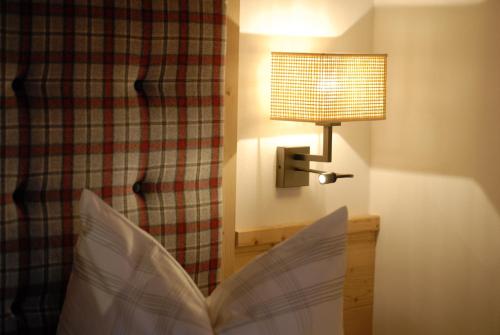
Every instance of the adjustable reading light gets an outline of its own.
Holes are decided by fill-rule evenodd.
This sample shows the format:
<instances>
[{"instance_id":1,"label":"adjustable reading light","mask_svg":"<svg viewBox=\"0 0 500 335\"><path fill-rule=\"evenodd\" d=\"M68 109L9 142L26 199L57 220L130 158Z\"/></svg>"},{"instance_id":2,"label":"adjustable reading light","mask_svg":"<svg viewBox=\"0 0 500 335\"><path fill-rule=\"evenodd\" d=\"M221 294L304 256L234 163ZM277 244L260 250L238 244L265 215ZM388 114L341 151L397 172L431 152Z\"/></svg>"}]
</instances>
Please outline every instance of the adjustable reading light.
<instances>
[{"instance_id":1,"label":"adjustable reading light","mask_svg":"<svg viewBox=\"0 0 500 335\"><path fill-rule=\"evenodd\" d=\"M323 127L323 155L311 155L309 147L277 147L277 160L276 187L293 187L309 185L309 173L317 173L321 184L334 183L340 178L352 178L353 174L340 174L310 169L309 162L332 162L332 126L340 126L341 122L352 121L380 120L385 119L386 105L386 55L366 54L317 54L272 52L271 92L271 119L278 120L313 122Z\"/></svg>"}]
</instances>

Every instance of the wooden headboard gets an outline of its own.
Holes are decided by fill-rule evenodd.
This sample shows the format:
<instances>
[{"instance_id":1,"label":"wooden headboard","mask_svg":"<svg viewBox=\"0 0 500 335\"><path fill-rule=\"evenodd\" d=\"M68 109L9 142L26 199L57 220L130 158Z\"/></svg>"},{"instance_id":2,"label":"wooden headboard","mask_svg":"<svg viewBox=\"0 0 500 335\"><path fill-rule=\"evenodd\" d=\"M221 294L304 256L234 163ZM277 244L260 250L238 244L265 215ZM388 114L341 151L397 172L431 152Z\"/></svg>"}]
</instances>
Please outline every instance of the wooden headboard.
<instances>
[{"instance_id":1,"label":"wooden headboard","mask_svg":"<svg viewBox=\"0 0 500 335\"><path fill-rule=\"evenodd\" d=\"M375 249L376 240L381 219L377 216L372 216L355 217L350 219L348 225L347 260L347 268L344 289L344 325L345 335L372 335L373 296ZM236 241L234 269L238 270L258 255L268 250L276 244L288 238L305 227L303 225L289 226L236 232Z\"/></svg>"}]
</instances>

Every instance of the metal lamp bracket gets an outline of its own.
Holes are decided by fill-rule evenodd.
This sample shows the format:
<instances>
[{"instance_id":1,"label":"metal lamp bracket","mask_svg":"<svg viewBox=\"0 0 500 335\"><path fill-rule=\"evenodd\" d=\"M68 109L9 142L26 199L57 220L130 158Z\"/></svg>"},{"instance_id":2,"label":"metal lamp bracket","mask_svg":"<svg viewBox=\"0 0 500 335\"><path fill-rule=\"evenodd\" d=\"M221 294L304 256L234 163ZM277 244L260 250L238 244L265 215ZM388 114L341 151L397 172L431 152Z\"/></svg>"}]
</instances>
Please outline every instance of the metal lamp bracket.
<instances>
[{"instance_id":1,"label":"metal lamp bracket","mask_svg":"<svg viewBox=\"0 0 500 335\"><path fill-rule=\"evenodd\" d=\"M294 155L301 154L308 155L310 151L310 147L278 147L277 150L276 187L281 188L305 186L309 186L309 173L303 170L309 170L309 161L301 160L294 160Z\"/></svg>"},{"instance_id":2,"label":"metal lamp bracket","mask_svg":"<svg viewBox=\"0 0 500 335\"><path fill-rule=\"evenodd\" d=\"M332 162L332 127L341 125L339 123L332 124L317 124L323 126L323 155L310 155L310 147L277 147L276 185L276 187L281 188L308 186L309 184L309 172L323 174L327 172L310 169L310 161L321 162ZM337 175L336 174L335 181L337 178L343 178L352 177L352 175Z\"/></svg>"}]
</instances>

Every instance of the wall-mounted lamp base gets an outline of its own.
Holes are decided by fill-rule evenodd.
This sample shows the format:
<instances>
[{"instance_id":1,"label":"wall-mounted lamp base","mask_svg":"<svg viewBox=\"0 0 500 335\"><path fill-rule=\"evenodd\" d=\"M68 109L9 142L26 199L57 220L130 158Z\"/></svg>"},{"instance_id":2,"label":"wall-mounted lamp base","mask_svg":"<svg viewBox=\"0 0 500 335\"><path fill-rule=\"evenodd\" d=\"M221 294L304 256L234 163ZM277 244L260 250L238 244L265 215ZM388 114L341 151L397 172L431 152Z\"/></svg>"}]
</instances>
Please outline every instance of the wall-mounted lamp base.
<instances>
[{"instance_id":1,"label":"wall-mounted lamp base","mask_svg":"<svg viewBox=\"0 0 500 335\"><path fill-rule=\"evenodd\" d=\"M304 154L308 155L310 152L310 147L278 147L277 150L276 187L281 188L308 186L309 184L309 173L305 172L309 169L309 161L294 160L294 156L298 154ZM305 170L305 171L300 171L296 169Z\"/></svg>"},{"instance_id":2,"label":"wall-mounted lamp base","mask_svg":"<svg viewBox=\"0 0 500 335\"><path fill-rule=\"evenodd\" d=\"M341 125L338 123L334 124L321 124L323 127L323 151L322 155L310 155L310 147L277 147L277 154L276 179L276 187L281 188L309 186L309 173L315 173L319 175L318 180L320 184L324 184L335 183L338 178L352 178L353 174L338 174L334 172L327 172L309 168L309 161L318 162L332 162L332 127Z\"/></svg>"}]
</instances>

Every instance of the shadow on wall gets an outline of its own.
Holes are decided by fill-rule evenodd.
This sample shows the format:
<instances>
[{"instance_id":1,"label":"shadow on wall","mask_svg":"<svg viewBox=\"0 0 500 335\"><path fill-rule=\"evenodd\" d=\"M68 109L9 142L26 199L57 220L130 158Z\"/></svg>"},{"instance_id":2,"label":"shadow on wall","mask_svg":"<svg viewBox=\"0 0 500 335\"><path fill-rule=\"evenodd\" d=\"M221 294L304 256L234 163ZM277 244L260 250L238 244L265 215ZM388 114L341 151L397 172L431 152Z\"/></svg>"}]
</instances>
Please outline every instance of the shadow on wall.
<instances>
[{"instance_id":1,"label":"shadow on wall","mask_svg":"<svg viewBox=\"0 0 500 335\"><path fill-rule=\"evenodd\" d=\"M483 3L466 6L408 7L379 7L376 12L377 20L374 44L388 50L376 50L390 53L388 67L388 120L372 126L372 167L415 171L472 178L480 184L500 214L500 46L498 35L500 28L500 1L491 0Z\"/></svg>"},{"instance_id":2,"label":"shadow on wall","mask_svg":"<svg viewBox=\"0 0 500 335\"><path fill-rule=\"evenodd\" d=\"M370 207L382 215L382 226L377 246L374 329L376 335L402 334L409 335L443 335L500 334L500 198L500 48L498 36L500 29L500 1L494 0L479 3L475 0L433 0L433 7L430 0L421 0L428 6L417 6L417 0L375 0L375 4L383 2L391 6L376 6L374 18L374 44L376 52L388 52L388 117L385 122L372 124L372 163Z\"/></svg>"}]
</instances>

